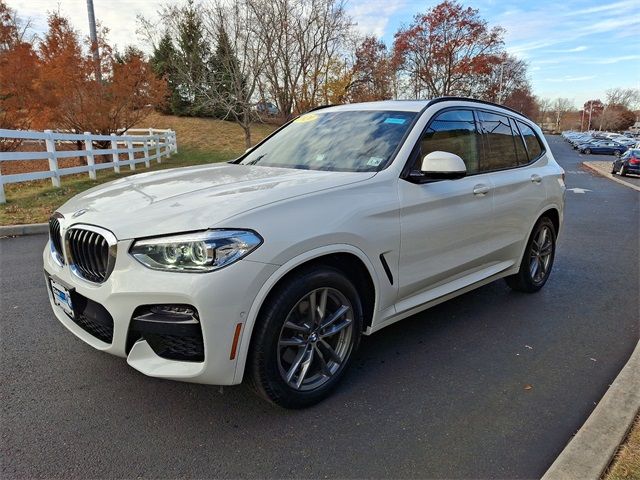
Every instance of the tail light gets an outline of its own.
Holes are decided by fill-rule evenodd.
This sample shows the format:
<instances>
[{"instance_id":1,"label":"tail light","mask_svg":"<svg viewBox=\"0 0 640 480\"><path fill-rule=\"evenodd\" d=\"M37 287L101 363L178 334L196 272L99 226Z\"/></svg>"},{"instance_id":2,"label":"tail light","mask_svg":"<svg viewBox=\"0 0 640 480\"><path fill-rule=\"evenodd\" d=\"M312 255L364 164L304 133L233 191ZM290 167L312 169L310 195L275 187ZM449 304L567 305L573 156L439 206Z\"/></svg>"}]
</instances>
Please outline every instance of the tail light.
<instances>
[{"instance_id":1,"label":"tail light","mask_svg":"<svg viewBox=\"0 0 640 480\"><path fill-rule=\"evenodd\" d=\"M630 157L629 162L629 164L631 164L635 165L640 163L640 159L639 159L635 157Z\"/></svg>"}]
</instances>

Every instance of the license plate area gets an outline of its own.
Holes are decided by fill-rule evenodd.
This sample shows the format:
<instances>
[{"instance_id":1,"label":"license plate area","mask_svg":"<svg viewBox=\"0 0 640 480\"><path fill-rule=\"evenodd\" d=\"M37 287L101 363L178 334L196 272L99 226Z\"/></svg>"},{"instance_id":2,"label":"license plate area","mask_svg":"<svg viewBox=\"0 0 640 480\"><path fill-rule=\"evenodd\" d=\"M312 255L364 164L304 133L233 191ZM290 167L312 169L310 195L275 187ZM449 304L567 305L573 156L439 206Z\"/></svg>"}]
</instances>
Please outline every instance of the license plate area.
<instances>
[{"instance_id":1,"label":"license plate area","mask_svg":"<svg viewBox=\"0 0 640 480\"><path fill-rule=\"evenodd\" d=\"M74 319L74 313L70 290L65 287L51 278L49 280L52 294L55 305L59 306L70 318Z\"/></svg>"}]
</instances>

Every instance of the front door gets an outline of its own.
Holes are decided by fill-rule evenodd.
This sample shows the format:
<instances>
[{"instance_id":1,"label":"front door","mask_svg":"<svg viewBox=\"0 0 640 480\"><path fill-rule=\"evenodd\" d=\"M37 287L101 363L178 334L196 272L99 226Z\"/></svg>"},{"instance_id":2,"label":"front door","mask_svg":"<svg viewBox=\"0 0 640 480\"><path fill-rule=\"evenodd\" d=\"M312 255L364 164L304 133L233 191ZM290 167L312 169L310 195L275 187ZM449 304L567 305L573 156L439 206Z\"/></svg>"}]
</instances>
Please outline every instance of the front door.
<instances>
[{"instance_id":1,"label":"front door","mask_svg":"<svg viewBox=\"0 0 640 480\"><path fill-rule=\"evenodd\" d=\"M473 111L469 109L448 109L438 114L430 123L421 140L415 168L419 168L423 156L434 151L443 151L456 154L464 160L467 168L467 177L455 180L444 180L423 184L416 184L403 180L399 181L399 196L401 208L401 247L399 265L399 288L397 308L399 313L448 293L448 285L453 289L459 289L460 281L496 263L492 255L495 250L493 230L493 185L489 174L480 173L481 134L476 130Z\"/></svg>"}]
</instances>

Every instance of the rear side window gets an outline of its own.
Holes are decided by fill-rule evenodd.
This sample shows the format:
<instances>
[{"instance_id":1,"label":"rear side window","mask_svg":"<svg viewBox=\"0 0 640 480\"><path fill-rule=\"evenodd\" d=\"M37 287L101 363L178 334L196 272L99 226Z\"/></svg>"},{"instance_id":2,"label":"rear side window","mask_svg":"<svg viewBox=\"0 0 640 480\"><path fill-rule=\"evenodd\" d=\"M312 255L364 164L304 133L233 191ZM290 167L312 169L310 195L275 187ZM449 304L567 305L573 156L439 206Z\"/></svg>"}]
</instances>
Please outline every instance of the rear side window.
<instances>
[{"instance_id":1,"label":"rear side window","mask_svg":"<svg viewBox=\"0 0 640 480\"><path fill-rule=\"evenodd\" d=\"M479 133L476 129L472 110L448 110L437 115L427 129L420 143L421 154L418 160L419 164L426 155L434 151L442 151L455 154L462 158L466 165L468 174L478 173L479 169L479 154L481 142Z\"/></svg>"},{"instance_id":2,"label":"rear side window","mask_svg":"<svg viewBox=\"0 0 640 480\"><path fill-rule=\"evenodd\" d=\"M485 136L485 145L484 154L481 163L481 167L482 171L489 171L510 168L518 166L518 159L516 151L515 138L510 125L509 118L502 115L482 111L478 111L482 131Z\"/></svg>"},{"instance_id":3,"label":"rear side window","mask_svg":"<svg viewBox=\"0 0 640 480\"><path fill-rule=\"evenodd\" d=\"M523 138L520 133L517 127L516 123L514 119L510 119L510 122L514 137L517 159L519 165L526 165L529 161L527 151L524 142Z\"/></svg>"},{"instance_id":4,"label":"rear side window","mask_svg":"<svg viewBox=\"0 0 640 480\"><path fill-rule=\"evenodd\" d=\"M536 159L542 155L544 149L539 138L531 128L525 124L517 120L517 124L524 139L527 148L530 162Z\"/></svg>"}]
</instances>

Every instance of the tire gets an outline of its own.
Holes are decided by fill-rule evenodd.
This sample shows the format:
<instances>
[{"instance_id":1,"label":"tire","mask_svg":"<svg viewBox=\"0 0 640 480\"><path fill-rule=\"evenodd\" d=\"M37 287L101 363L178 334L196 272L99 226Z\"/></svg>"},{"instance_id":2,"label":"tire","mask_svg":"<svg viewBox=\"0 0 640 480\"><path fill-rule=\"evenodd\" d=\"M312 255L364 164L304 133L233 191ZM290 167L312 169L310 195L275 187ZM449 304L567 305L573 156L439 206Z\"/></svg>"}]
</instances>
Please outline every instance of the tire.
<instances>
[{"instance_id":1,"label":"tire","mask_svg":"<svg viewBox=\"0 0 640 480\"><path fill-rule=\"evenodd\" d=\"M611 174L614 175L616 174L615 162L612 166Z\"/></svg>"},{"instance_id":2,"label":"tire","mask_svg":"<svg viewBox=\"0 0 640 480\"><path fill-rule=\"evenodd\" d=\"M552 270L555 254L557 233L553 223L548 217L543 216L537 222L530 236L520 265L520 269L518 273L505 278L505 280L509 287L519 292L532 293L539 291L546 283ZM547 251L547 241L549 241L549 254L543 258L539 256L534 260L535 252L539 250L536 246L541 239L542 230L546 230L546 236L542 241L543 250ZM543 268L541 276L539 270L534 270L534 262L535 260L538 269Z\"/></svg>"},{"instance_id":3,"label":"tire","mask_svg":"<svg viewBox=\"0 0 640 480\"><path fill-rule=\"evenodd\" d=\"M332 267L317 265L295 273L276 287L262 307L254 331L247 364L247 377L249 385L261 396L272 403L285 408L304 408L319 402L331 394L346 371L359 345L363 322L363 308L356 288L342 272ZM312 318L312 303L317 304L316 315ZM319 315L324 295L324 315ZM337 321L330 320L337 315ZM332 331L338 329L336 333L329 335Z\"/></svg>"},{"instance_id":4,"label":"tire","mask_svg":"<svg viewBox=\"0 0 640 480\"><path fill-rule=\"evenodd\" d=\"M625 175L626 177L627 173L624 163L619 170L619 175L624 177Z\"/></svg>"},{"instance_id":5,"label":"tire","mask_svg":"<svg viewBox=\"0 0 640 480\"><path fill-rule=\"evenodd\" d=\"M620 157L621 155L621 151L617 150L616 151L615 149L614 154L616 157Z\"/></svg>"},{"instance_id":6,"label":"tire","mask_svg":"<svg viewBox=\"0 0 640 480\"><path fill-rule=\"evenodd\" d=\"M584 150L584 153L588 155L591 154L591 150L588 148Z\"/></svg>"}]
</instances>

